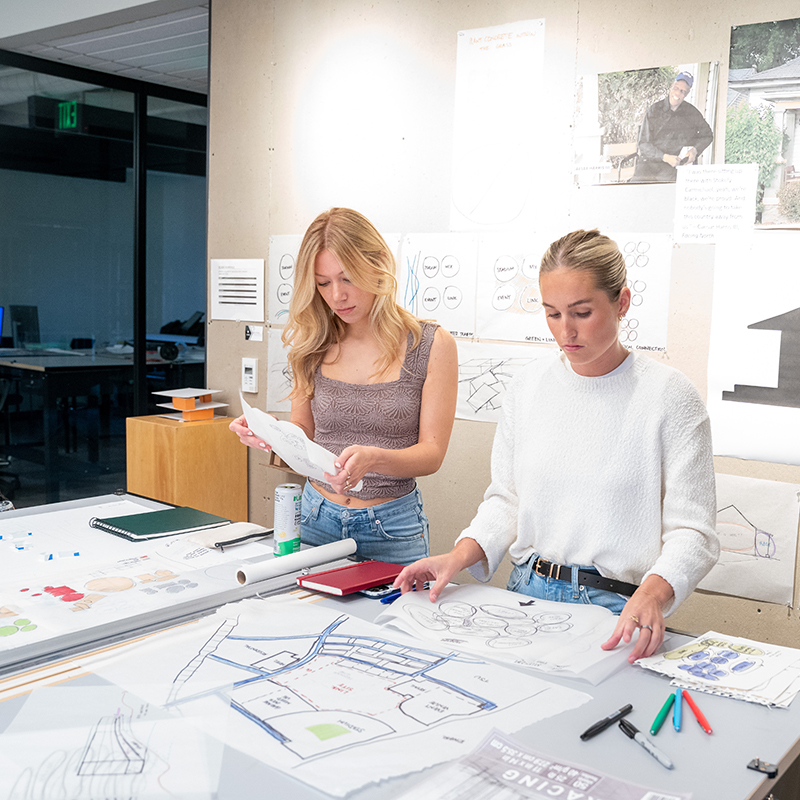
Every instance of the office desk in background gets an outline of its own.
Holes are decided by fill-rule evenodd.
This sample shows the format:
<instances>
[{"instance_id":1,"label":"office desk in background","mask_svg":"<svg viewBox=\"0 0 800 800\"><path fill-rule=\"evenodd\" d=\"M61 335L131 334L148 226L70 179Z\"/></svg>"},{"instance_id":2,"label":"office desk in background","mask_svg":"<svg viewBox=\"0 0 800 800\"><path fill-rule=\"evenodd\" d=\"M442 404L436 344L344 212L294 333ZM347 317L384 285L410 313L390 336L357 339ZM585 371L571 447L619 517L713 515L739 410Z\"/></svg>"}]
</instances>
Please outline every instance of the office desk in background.
<instances>
[{"instance_id":1,"label":"office desk in background","mask_svg":"<svg viewBox=\"0 0 800 800\"><path fill-rule=\"evenodd\" d=\"M103 355L86 351L55 353L44 350L0 352L0 377L11 380L23 396L27 395L41 399L43 420L43 458L37 455L35 448L25 445L4 447L5 451L44 465L45 473L46 499L48 503L59 501L60 478L58 443L58 429L59 401L68 398L88 396L96 391L98 396L98 423L90 430L89 445L89 461L97 462L97 437L108 435L112 394L116 391L129 396L133 372L132 356ZM155 388L160 389L178 387L204 381L204 361L170 362L159 360L148 364L148 377L152 371Z\"/></svg>"},{"instance_id":2,"label":"office desk in background","mask_svg":"<svg viewBox=\"0 0 800 800\"><path fill-rule=\"evenodd\" d=\"M670 690L668 679L637 667L626 666L596 687L582 681L534 673L539 678L586 693L592 699L581 706L528 726L511 735L536 752L556 757L651 788L661 800L677 792L692 793L693 800L764 800L776 782L747 768L747 762L756 757L779 764L782 775L800 754L800 702L784 710L697 693L693 695L715 731L709 736L698 726L687 707L682 732L675 732L668 720L657 737L651 737L648 729ZM306 800L322 800L328 796L231 747L224 748L218 795L219 800L261 800L268 785L270 797ZM674 761L675 769L667 770L614 726L585 743L578 737L588 727L629 702L634 708L628 718ZM404 791L412 791L435 767L369 785L348 795L348 800L392 800ZM319 597L318 606L372 622L383 607L378 601L352 595L343 598ZM5 730L25 701L20 695L0 703L0 732ZM285 593L294 587L294 576L290 575L250 587L250 592L264 585L263 594ZM73 679L69 686L94 686L105 682L91 674ZM98 498L61 504L54 508L68 508L108 499ZM688 641L688 637L673 634L672 647ZM120 553L128 552L129 543L119 539ZM38 510L28 509L8 514L23 516ZM490 732L492 715L488 715L486 734ZM393 637L392 631L385 628L381 636ZM42 507L41 512L53 511L54 506ZM138 501L153 508L151 501Z\"/></svg>"}]
</instances>

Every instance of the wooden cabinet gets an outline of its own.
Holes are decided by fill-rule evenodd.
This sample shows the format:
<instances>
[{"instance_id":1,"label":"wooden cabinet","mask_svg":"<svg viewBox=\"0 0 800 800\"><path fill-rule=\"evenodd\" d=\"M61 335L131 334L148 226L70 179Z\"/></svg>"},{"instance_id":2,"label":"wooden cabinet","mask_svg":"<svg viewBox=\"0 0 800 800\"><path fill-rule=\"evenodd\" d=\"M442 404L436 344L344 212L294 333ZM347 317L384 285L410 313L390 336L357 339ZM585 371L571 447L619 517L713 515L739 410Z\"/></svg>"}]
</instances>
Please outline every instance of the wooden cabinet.
<instances>
[{"instance_id":1,"label":"wooden cabinet","mask_svg":"<svg viewBox=\"0 0 800 800\"><path fill-rule=\"evenodd\" d=\"M158 416L145 416L127 418L127 490L132 493L171 504L189 506L238 521L247 521L247 449L229 428L230 418L183 422Z\"/></svg>"}]
</instances>

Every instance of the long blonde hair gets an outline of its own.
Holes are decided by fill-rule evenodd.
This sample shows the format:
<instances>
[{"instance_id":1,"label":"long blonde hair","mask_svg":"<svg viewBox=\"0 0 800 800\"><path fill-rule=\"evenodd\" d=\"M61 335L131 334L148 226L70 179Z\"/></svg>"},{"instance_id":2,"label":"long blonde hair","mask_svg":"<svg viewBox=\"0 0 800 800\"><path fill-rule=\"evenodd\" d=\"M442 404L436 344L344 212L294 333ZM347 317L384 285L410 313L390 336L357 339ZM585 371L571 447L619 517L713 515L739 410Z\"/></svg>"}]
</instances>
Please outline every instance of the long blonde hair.
<instances>
[{"instance_id":1,"label":"long blonde hair","mask_svg":"<svg viewBox=\"0 0 800 800\"><path fill-rule=\"evenodd\" d=\"M421 326L419 320L396 303L397 282L394 256L382 236L367 218L352 209L332 208L318 216L307 229L300 247L288 323L282 335L283 344L289 349L289 365L293 379L292 397L311 398L314 394L314 374L331 346L340 343L347 325L332 312L317 290L315 274L316 256L326 250L335 256L353 285L375 295L369 317L370 325L382 352L374 374L379 375L395 362L405 337L412 332L412 349L418 345L421 337Z\"/></svg>"}]
</instances>

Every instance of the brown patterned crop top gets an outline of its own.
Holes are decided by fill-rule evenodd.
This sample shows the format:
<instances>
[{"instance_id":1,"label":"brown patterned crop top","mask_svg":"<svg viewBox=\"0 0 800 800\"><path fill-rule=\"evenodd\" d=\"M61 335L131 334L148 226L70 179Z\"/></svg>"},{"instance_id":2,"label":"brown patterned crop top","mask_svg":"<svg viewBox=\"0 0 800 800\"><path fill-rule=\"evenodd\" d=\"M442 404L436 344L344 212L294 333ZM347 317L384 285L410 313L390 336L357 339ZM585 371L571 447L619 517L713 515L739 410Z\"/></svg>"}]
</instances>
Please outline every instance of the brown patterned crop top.
<instances>
[{"instance_id":1,"label":"brown patterned crop top","mask_svg":"<svg viewBox=\"0 0 800 800\"><path fill-rule=\"evenodd\" d=\"M315 374L315 392L311 405L315 428L314 441L337 455L350 445L374 446L389 449L402 449L418 443L422 388L426 378L429 358L437 324L422 323L421 339L417 347L411 351L412 338L409 332L406 355L399 379L394 381L371 384L352 384L324 377L319 366ZM362 491L350 494L360 499L399 498L413 491L416 483L414 478L402 478L370 472L364 476ZM334 490L326 483L315 481L329 490Z\"/></svg>"}]
</instances>

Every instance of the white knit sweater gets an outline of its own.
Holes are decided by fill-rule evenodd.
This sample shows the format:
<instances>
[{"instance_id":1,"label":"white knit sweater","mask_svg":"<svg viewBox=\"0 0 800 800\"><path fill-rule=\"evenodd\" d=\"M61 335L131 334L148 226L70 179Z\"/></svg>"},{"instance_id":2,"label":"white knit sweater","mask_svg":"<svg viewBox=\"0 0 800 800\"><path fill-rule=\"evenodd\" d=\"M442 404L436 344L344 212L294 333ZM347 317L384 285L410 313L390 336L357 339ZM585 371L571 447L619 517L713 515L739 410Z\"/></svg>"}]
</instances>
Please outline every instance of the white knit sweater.
<instances>
[{"instance_id":1,"label":"white knit sweater","mask_svg":"<svg viewBox=\"0 0 800 800\"><path fill-rule=\"evenodd\" d=\"M535 552L551 562L596 567L602 575L639 585L650 574L658 574L673 587L675 598L665 611L674 611L718 560L719 544L715 529L716 501L709 418L696 389L681 372L633 352L615 373L599 377L582 377L572 371L563 355L537 360L515 377L506 393L491 455L492 481L472 523L460 536L476 539L487 558L469 569L478 580L488 581L508 550L514 563L522 564Z\"/></svg>"}]
</instances>

